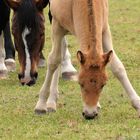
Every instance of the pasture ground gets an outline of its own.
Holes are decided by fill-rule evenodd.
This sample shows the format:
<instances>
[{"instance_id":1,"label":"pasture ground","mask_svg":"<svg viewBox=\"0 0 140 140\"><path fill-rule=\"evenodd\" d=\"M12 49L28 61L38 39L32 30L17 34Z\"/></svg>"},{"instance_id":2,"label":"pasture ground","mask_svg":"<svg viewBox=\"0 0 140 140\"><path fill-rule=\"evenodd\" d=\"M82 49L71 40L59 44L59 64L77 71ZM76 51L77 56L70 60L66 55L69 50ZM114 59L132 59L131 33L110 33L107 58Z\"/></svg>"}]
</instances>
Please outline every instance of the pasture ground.
<instances>
[{"instance_id":1,"label":"pasture ground","mask_svg":"<svg viewBox=\"0 0 140 140\"><path fill-rule=\"evenodd\" d=\"M27 87L19 85L17 76L18 68L18 60L17 63L17 68L16 72L9 74L9 78L5 80L0 80L0 139L3 140L140 140L140 118L137 117L136 111L132 108L129 100L125 92L116 78L112 74L108 69L109 76L109 80L103 91L100 101L102 108L99 116L97 119L90 121L84 120L81 114L82 112L82 103L80 95L80 90L79 85L75 82L69 81L65 81L60 78L59 86L60 96L56 113L48 114L40 116L34 114L34 108L36 103L38 99L38 93L43 83L46 71L46 68L39 69L39 77L36 85L32 87ZM114 48L120 58L124 64L131 82L139 95L140 95L140 7L140 0L110 0L110 23L113 39ZM72 57L73 63L77 69L78 65L76 57L76 52L78 48L78 45L74 37L68 36L69 46ZM44 53L47 59L48 53L51 49L50 32L50 27L49 22L47 16L47 9L45 10L46 16L46 42L44 48Z\"/></svg>"}]
</instances>

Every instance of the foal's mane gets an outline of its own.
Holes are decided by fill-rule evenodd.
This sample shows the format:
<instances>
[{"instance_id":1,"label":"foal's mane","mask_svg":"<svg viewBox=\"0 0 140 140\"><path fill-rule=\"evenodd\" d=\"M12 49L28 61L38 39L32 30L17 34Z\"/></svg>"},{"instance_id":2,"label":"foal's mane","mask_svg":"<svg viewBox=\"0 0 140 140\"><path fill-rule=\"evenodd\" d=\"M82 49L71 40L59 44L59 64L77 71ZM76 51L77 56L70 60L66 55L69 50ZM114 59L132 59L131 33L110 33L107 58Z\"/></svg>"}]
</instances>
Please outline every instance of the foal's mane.
<instances>
[{"instance_id":1,"label":"foal's mane","mask_svg":"<svg viewBox=\"0 0 140 140\"><path fill-rule=\"evenodd\" d=\"M95 18L95 14L94 9L93 0L87 0L88 10L88 15L89 25L89 29L91 40L90 45L93 45L91 46L89 47L93 47L96 43L96 27ZM96 49L95 47L94 49Z\"/></svg>"}]
</instances>

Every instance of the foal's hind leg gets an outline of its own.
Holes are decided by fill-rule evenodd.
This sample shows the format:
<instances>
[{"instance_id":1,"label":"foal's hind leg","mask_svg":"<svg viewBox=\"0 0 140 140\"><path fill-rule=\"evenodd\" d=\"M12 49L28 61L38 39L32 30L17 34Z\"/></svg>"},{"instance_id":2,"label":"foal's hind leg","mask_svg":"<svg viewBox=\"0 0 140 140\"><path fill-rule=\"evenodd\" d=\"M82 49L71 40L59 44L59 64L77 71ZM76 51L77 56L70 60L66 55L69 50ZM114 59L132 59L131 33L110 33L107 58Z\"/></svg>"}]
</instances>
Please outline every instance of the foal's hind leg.
<instances>
[{"instance_id":1,"label":"foal's hind leg","mask_svg":"<svg viewBox=\"0 0 140 140\"><path fill-rule=\"evenodd\" d=\"M122 63L119 59L115 53L116 52L113 52L113 56L111 61L110 63L111 69L114 74L118 79L119 80L126 91L131 101L134 108L138 111L140 117L140 97L139 97L134 89L131 84L127 76L127 74L124 67ZM108 27L103 34L103 47L104 51L106 51L113 50L112 41L110 29L108 24Z\"/></svg>"},{"instance_id":2,"label":"foal's hind leg","mask_svg":"<svg viewBox=\"0 0 140 140\"><path fill-rule=\"evenodd\" d=\"M77 72L73 65L72 66L71 60L71 56L68 49L68 44L66 38L64 37L62 41L62 57L61 68L62 78L66 80L77 80L77 75L76 77L77 73Z\"/></svg>"},{"instance_id":3,"label":"foal's hind leg","mask_svg":"<svg viewBox=\"0 0 140 140\"><path fill-rule=\"evenodd\" d=\"M53 94L51 93L50 92L50 88L51 84L57 84L56 82L52 82L52 78L55 71L58 67L61 61L61 42L63 38L64 34L64 31L57 21L53 19L52 24L52 45L53 47L51 53L49 54L48 61L48 68L46 77L43 85L40 91L39 99L35 108L35 112L38 113L43 113L47 112L47 106L48 104L46 104L47 99L49 95L49 94ZM58 74L54 75L54 76L58 76L56 75ZM50 107L49 105L49 109L50 111ZM56 79L57 81L57 78L53 78ZM57 87L56 85L55 87ZM49 103L49 101L47 102Z\"/></svg>"},{"instance_id":4,"label":"foal's hind leg","mask_svg":"<svg viewBox=\"0 0 140 140\"><path fill-rule=\"evenodd\" d=\"M4 62L5 58L5 53L3 45L3 36L1 32L0 37L0 79L6 78L7 74L7 69Z\"/></svg>"}]
</instances>

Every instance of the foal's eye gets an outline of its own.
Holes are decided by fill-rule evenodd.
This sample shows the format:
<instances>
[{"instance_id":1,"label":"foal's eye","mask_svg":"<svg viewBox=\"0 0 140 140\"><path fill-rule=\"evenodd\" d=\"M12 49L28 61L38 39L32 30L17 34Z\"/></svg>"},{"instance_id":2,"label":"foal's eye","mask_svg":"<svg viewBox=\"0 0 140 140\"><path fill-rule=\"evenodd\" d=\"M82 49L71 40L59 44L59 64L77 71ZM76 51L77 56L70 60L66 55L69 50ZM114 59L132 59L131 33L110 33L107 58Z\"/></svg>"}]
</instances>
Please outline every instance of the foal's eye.
<instances>
[{"instance_id":1,"label":"foal's eye","mask_svg":"<svg viewBox=\"0 0 140 140\"><path fill-rule=\"evenodd\" d=\"M102 86L101 84L101 90L105 85L104 83Z\"/></svg>"},{"instance_id":2,"label":"foal's eye","mask_svg":"<svg viewBox=\"0 0 140 140\"><path fill-rule=\"evenodd\" d=\"M82 84L80 84L80 87L83 88L85 86Z\"/></svg>"},{"instance_id":3,"label":"foal's eye","mask_svg":"<svg viewBox=\"0 0 140 140\"><path fill-rule=\"evenodd\" d=\"M79 83L80 87L83 88L85 86L83 84Z\"/></svg>"}]
</instances>

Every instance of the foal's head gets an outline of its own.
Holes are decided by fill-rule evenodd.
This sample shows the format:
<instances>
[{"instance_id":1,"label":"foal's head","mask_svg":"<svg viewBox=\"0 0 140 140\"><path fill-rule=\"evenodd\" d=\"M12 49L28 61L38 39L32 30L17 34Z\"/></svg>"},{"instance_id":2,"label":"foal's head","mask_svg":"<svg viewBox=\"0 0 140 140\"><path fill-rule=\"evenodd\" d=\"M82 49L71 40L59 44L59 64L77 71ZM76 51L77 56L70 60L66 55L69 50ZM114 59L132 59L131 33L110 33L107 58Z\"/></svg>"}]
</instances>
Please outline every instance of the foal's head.
<instances>
[{"instance_id":1,"label":"foal's head","mask_svg":"<svg viewBox=\"0 0 140 140\"><path fill-rule=\"evenodd\" d=\"M48 0L6 0L6 1L10 7L14 10L13 18L12 23L13 21L12 28L12 32L14 36L14 40L16 49L18 53L18 57L20 66L20 71L18 76L20 81L23 86L24 84L30 86L34 84L35 84L38 75L37 71L37 67L41 51L44 44L44 21L43 8L48 4Z\"/></svg>"},{"instance_id":2,"label":"foal's head","mask_svg":"<svg viewBox=\"0 0 140 140\"><path fill-rule=\"evenodd\" d=\"M85 54L80 51L78 51L77 54L78 59L80 62L81 66L79 74L79 82L81 89L82 97L84 105L83 112L83 116L87 119L93 119L96 115L97 117L98 111L98 106L97 106L99 99L100 94L103 88L106 83L107 79L107 75L105 69L106 64L109 62L112 51L111 51L107 53L102 55L98 55L98 54L95 56L90 53L92 52Z\"/></svg>"}]
</instances>

